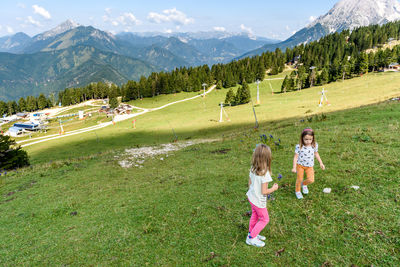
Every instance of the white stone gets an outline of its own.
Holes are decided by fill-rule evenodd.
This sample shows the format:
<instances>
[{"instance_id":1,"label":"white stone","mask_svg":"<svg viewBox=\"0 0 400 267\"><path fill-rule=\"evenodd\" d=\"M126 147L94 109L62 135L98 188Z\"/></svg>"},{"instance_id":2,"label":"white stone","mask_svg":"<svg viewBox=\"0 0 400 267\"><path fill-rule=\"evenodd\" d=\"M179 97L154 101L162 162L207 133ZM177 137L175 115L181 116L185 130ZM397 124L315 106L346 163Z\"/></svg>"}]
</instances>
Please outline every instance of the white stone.
<instances>
[{"instance_id":1,"label":"white stone","mask_svg":"<svg viewBox=\"0 0 400 267\"><path fill-rule=\"evenodd\" d=\"M327 194L331 193L331 188L325 188L324 187L323 192Z\"/></svg>"}]
</instances>

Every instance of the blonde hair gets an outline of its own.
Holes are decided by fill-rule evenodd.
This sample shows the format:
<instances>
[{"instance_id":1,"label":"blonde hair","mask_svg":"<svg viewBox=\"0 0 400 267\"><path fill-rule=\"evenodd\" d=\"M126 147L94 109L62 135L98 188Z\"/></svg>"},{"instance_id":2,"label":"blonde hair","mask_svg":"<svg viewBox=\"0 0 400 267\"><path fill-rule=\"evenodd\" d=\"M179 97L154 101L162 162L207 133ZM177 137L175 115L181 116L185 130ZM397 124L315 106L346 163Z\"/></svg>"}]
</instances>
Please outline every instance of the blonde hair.
<instances>
[{"instance_id":1,"label":"blonde hair","mask_svg":"<svg viewBox=\"0 0 400 267\"><path fill-rule=\"evenodd\" d=\"M251 171L255 174L260 176L264 176L268 170L269 171L271 175L271 166L272 156L270 147L264 144L259 144L261 145L257 145L256 149L254 151L252 159L252 164Z\"/></svg>"}]
</instances>

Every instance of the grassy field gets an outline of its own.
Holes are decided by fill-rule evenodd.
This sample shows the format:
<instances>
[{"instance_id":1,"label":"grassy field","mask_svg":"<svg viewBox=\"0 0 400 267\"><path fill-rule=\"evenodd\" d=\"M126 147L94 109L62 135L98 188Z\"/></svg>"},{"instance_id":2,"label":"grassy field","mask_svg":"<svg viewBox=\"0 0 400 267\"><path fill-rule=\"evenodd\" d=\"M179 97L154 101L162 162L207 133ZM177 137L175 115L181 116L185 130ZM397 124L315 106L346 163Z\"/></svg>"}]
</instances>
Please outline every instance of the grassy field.
<instances>
[{"instance_id":1,"label":"grassy field","mask_svg":"<svg viewBox=\"0 0 400 267\"><path fill-rule=\"evenodd\" d=\"M94 153L101 153L111 150L122 149L127 147L158 144L170 142L175 138L173 132L177 134L179 140L199 138L219 138L231 132L246 126L254 125L254 117L251 104L225 108L230 118L230 122L219 123L220 108L218 104L224 101L227 89L215 90L204 98L199 98L167 107L161 110L150 112L136 118L136 129L133 129L131 120L118 123L114 126L108 127L95 131L38 144L26 148L32 158L33 163L46 162L73 157L78 154L88 156ZM335 83L324 86L327 91L327 95L331 106L317 107L322 87L318 87L282 94L278 93L282 80L263 81L260 85L260 94L261 104L255 108L259 122L264 123L296 117L302 117L331 112L383 101L391 97L400 95L400 73L383 73L366 75L362 77ZM196 93L184 93L175 95L159 96L152 99L141 100L147 102L146 107L158 107L166 103L176 96L181 99ZM255 103L256 89L256 84L250 84L252 95ZM271 95L270 82L276 94ZM139 106L138 100L132 104Z\"/></svg>"},{"instance_id":2,"label":"grassy field","mask_svg":"<svg viewBox=\"0 0 400 267\"><path fill-rule=\"evenodd\" d=\"M31 134L31 136L27 135L15 138L16 141L26 140L28 143L31 138L35 138L47 136L57 134L59 134L60 129L60 125L59 120L63 121L62 122L63 128L65 132L73 131L76 130L97 125L101 123L111 121L111 117L109 117L104 113L93 112L91 117L87 117L81 121L77 116L49 120L49 123L44 126L47 126L46 131L42 131L36 132ZM8 126L12 126L14 122Z\"/></svg>"},{"instance_id":3,"label":"grassy field","mask_svg":"<svg viewBox=\"0 0 400 267\"><path fill-rule=\"evenodd\" d=\"M73 114L79 115L78 114L79 111L90 112L96 111L100 109L100 108L98 105L97 107L90 105L84 105L86 106L82 106L74 108L69 109L64 111L57 114L57 116Z\"/></svg>"},{"instance_id":4,"label":"grassy field","mask_svg":"<svg viewBox=\"0 0 400 267\"><path fill-rule=\"evenodd\" d=\"M117 162L122 158L119 148L146 141L146 132L142 129L140 140L127 124L116 129L126 132L106 138L99 133L101 142L105 142L103 151L94 148L91 152L79 147L77 140L74 148L65 147L66 154L56 153L57 160L49 161L42 155L32 167L1 175L0 232L0 266L34 265L95 266L141 266L145 265L180 266L208 265L213 266L351 266L400 266L400 189L399 185L400 167L400 103L386 102L381 104L320 115L265 121L271 115L266 115L258 132L254 131L251 119L238 122L240 110L246 116L248 107L231 107L228 111L233 121L230 125L205 121L216 126L208 130L190 130L184 125L178 126L174 117L179 111L179 107L169 107L170 115L165 115L155 122L156 112L140 120L148 127L148 142L158 143L172 138L167 125L159 125L162 118L178 129L178 136L211 137L214 130L220 141L192 146L169 154L146 159L142 168L121 168ZM269 201L268 206L271 221L262 233L267 236L266 248L248 247L244 242L247 233L249 205L245 197L251 155L262 134L273 135L274 140L281 139L281 146L273 145L273 178L281 173L280 189L274 193L275 200ZM324 172L316 167L316 182L310 186L310 194L301 201L295 200L294 191L295 176L291 172L294 147L301 131L305 127L314 127L320 148L319 152L327 168ZM333 84L329 91L332 103L331 109L349 104L336 101ZM282 109L281 114L271 113L276 117L287 117L291 110ZM316 109L314 98L302 105ZM219 118L207 109L203 118ZM116 142L111 140L120 136L134 139ZM207 108L215 105L211 97L206 97ZM316 88L303 93L318 97ZM332 194L322 193L324 187L332 188ZM202 108L202 101L191 103L196 108ZM68 151L75 148L77 152L72 158ZM150 133L158 129L162 130L158 136ZM354 102L358 102L363 94L358 94ZM351 189L352 184L359 186L359 190ZM110 149L113 144L119 144L115 150ZM218 97L223 92L214 92ZM44 149L42 153L54 151ZM194 114L188 121L195 120ZM189 103L184 109L191 109Z\"/></svg>"}]
</instances>

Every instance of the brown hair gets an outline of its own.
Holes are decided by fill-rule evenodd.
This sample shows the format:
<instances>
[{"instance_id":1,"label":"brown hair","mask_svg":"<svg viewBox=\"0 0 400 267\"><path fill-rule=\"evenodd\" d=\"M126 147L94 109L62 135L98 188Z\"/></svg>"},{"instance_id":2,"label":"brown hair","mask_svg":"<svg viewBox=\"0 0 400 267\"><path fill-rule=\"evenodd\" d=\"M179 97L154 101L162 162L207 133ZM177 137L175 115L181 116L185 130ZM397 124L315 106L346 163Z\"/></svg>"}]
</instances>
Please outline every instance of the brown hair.
<instances>
[{"instance_id":1,"label":"brown hair","mask_svg":"<svg viewBox=\"0 0 400 267\"><path fill-rule=\"evenodd\" d=\"M304 140L303 142L304 136L309 135L313 137L312 146L313 147L317 146L316 145L316 141L313 129L309 128L305 128L302 132L300 136L300 140L299 144L300 146L300 150L304 145Z\"/></svg>"},{"instance_id":2,"label":"brown hair","mask_svg":"<svg viewBox=\"0 0 400 267\"><path fill-rule=\"evenodd\" d=\"M252 159L252 164L251 171L255 174L260 176L264 176L268 170L269 171L271 175L271 164L272 158L271 151L270 147L264 144L260 144L258 145L257 145L254 151Z\"/></svg>"}]
</instances>

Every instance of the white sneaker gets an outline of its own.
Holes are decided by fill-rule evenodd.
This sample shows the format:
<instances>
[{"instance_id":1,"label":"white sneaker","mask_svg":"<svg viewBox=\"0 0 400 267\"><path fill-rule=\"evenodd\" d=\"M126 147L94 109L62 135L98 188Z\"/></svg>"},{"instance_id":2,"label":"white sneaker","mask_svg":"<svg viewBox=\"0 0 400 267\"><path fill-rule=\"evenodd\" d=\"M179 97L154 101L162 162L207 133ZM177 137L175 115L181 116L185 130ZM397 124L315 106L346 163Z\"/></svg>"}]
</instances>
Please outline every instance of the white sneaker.
<instances>
[{"instance_id":1,"label":"white sneaker","mask_svg":"<svg viewBox=\"0 0 400 267\"><path fill-rule=\"evenodd\" d=\"M303 199L303 196L301 192L295 192L295 194L298 200L299 199Z\"/></svg>"},{"instance_id":2,"label":"white sneaker","mask_svg":"<svg viewBox=\"0 0 400 267\"><path fill-rule=\"evenodd\" d=\"M261 235L258 235L257 238L262 241L265 241L266 239L266 237Z\"/></svg>"},{"instance_id":3,"label":"white sneaker","mask_svg":"<svg viewBox=\"0 0 400 267\"><path fill-rule=\"evenodd\" d=\"M246 239L246 244L251 245L257 247L264 247L265 245L265 243L257 238L258 237L250 239L248 235Z\"/></svg>"},{"instance_id":4,"label":"white sneaker","mask_svg":"<svg viewBox=\"0 0 400 267\"><path fill-rule=\"evenodd\" d=\"M304 194L308 194L309 192L307 185L303 185L302 188L303 195Z\"/></svg>"},{"instance_id":5,"label":"white sneaker","mask_svg":"<svg viewBox=\"0 0 400 267\"><path fill-rule=\"evenodd\" d=\"M266 237L261 235L257 235L257 238L262 241L265 241L266 239ZM249 232L248 237L250 234Z\"/></svg>"}]
</instances>

